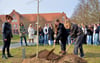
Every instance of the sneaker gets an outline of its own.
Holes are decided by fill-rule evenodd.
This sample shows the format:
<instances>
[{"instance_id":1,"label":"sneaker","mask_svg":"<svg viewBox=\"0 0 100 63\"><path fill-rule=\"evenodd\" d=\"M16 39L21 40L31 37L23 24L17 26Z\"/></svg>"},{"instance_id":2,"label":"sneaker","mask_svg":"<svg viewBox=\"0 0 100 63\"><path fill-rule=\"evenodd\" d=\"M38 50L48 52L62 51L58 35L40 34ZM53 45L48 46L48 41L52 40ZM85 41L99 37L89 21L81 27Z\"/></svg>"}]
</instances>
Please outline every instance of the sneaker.
<instances>
[{"instance_id":1,"label":"sneaker","mask_svg":"<svg viewBox=\"0 0 100 63\"><path fill-rule=\"evenodd\" d=\"M4 55L1 57L4 59L9 59Z\"/></svg>"}]
</instances>

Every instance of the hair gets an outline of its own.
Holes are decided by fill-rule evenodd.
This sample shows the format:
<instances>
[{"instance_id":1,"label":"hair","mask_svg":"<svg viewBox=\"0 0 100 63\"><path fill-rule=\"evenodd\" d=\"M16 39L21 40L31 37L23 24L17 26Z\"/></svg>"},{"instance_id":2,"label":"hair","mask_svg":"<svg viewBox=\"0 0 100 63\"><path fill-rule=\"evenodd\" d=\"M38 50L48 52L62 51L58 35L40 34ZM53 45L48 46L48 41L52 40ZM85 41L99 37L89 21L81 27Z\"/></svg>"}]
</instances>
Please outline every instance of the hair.
<instances>
[{"instance_id":1,"label":"hair","mask_svg":"<svg viewBox=\"0 0 100 63\"><path fill-rule=\"evenodd\" d=\"M29 24L29 27L33 25L31 24Z\"/></svg>"},{"instance_id":2,"label":"hair","mask_svg":"<svg viewBox=\"0 0 100 63\"><path fill-rule=\"evenodd\" d=\"M21 22L20 25L21 27L21 23L22 25L23 26L24 26L23 22L22 24Z\"/></svg>"},{"instance_id":3,"label":"hair","mask_svg":"<svg viewBox=\"0 0 100 63\"><path fill-rule=\"evenodd\" d=\"M42 28L40 25L38 29L39 31L43 29Z\"/></svg>"},{"instance_id":4,"label":"hair","mask_svg":"<svg viewBox=\"0 0 100 63\"><path fill-rule=\"evenodd\" d=\"M55 23L55 28L54 26L55 29L56 34L57 33L57 29L58 27Z\"/></svg>"},{"instance_id":5,"label":"hair","mask_svg":"<svg viewBox=\"0 0 100 63\"><path fill-rule=\"evenodd\" d=\"M56 19L56 22L60 22L59 19Z\"/></svg>"},{"instance_id":6,"label":"hair","mask_svg":"<svg viewBox=\"0 0 100 63\"><path fill-rule=\"evenodd\" d=\"M71 24L70 21L65 20L64 25L64 26L66 29L70 29L71 28Z\"/></svg>"},{"instance_id":7,"label":"hair","mask_svg":"<svg viewBox=\"0 0 100 63\"><path fill-rule=\"evenodd\" d=\"M4 16L6 17L6 20L10 20L9 19L13 20L13 18L9 15Z\"/></svg>"}]
</instances>

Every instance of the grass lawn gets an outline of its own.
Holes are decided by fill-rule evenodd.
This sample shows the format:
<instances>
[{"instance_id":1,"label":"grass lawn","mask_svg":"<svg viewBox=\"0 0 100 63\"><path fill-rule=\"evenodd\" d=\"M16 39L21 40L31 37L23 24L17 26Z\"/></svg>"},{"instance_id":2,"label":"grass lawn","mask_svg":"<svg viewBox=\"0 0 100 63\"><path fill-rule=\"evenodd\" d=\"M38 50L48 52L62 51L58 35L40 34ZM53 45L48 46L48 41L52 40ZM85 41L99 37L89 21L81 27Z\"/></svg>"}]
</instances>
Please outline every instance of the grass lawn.
<instances>
[{"instance_id":1,"label":"grass lawn","mask_svg":"<svg viewBox=\"0 0 100 63\"><path fill-rule=\"evenodd\" d=\"M93 45L89 46L85 45L83 46L84 48L85 58L88 62L89 63L100 63L100 46L91 46ZM23 47L18 48L12 49L11 48L11 52L14 57L12 58L7 59L5 60L0 57L0 63L21 63L23 59L22 58L22 49ZM35 47L37 46L27 46L29 47L24 47L25 48L26 52L26 58L28 58L33 54L35 53L37 48ZM52 46L48 46L44 47L45 46L39 46L39 50L47 49L50 50L52 49ZM58 53L60 50L60 46L58 45L56 45L56 48L54 52L58 54ZM71 46L71 47L68 51L67 53L72 53L73 51L73 46ZM0 56L2 56L1 52L0 51Z\"/></svg>"}]
</instances>

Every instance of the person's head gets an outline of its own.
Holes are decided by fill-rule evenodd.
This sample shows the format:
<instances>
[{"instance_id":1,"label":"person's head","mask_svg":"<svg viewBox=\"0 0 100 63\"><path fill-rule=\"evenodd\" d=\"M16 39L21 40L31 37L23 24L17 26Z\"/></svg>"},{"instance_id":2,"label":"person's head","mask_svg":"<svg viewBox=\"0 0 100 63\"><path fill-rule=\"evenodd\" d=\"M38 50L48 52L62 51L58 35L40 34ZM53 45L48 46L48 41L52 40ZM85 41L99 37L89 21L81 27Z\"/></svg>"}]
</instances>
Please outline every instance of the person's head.
<instances>
[{"instance_id":1,"label":"person's head","mask_svg":"<svg viewBox=\"0 0 100 63\"><path fill-rule=\"evenodd\" d=\"M91 25L88 25L88 28L91 28Z\"/></svg>"},{"instance_id":2,"label":"person's head","mask_svg":"<svg viewBox=\"0 0 100 63\"><path fill-rule=\"evenodd\" d=\"M55 22L56 25L58 26L60 22L58 18Z\"/></svg>"},{"instance_id":3,"label":"person's head","mask_svg":"<svg viewBox=\"0 0 100 63\"><path fill-rule=\"evenodd\" d=\"M71 25L71 22L67 20L65 20L64 25L66 29L70 29Z\"/></svg>"},{"instance_id":4,"label":"person's head","mask_svg":"<svg viewBox=\"0 0 100 63\"><path fill-rule=\"evenodd\" d=\"M53 25L51 24L49 24L49 27L53 29Z\"/></svg>"},{"instance_id":5,"label":"person's head","mask_svg":"<svg viewBox=\"0 0 100 63\"><path fill-rule=\"evenodd\" d=\"M13 19L10 15L6 15L6 18L7 22L11 23Z\"/></svg>"},{"instance_id":6,"label":"person's head","mask_svg":"<svg viewBox=\"0 0 100 63\"><path fill-rule=\"evenodd\" d=\"M80 23L79 25L78 23L78 27L81 27Z\"/></svg>"},{"instance_id":7,"label":"person's head","mask_svg":"<svg viewBox=\"0 0 100 63\"><path fill-rule=\"evenodd\" d=\"M99 26L99 24L96 25Z\"/></svg>"},{"instance_id":8,"label":"person's head","mask_svg":"<svg viewBox=\"0 0 100 63\"><path fill-rule=\"evenodd\" d=\"M45 28L47 25L48 24L45 24Z\"/></svg>"},{"instance_id":9,"label":"person's head","mask_svg":"<svg viewBox=\"0 0 100 63\"><path fill-rule=\"evenodd\" d=\"M97 24L94 24L94 28L96 25Z\"/></svg>"},{"instance_id":10,"label":"person's head","mask_svg":"<svg viewBox=\"0 0 100 63\"><path fill-rule=\"evenodd\" d=\"M20 26L24 26L24 24L22 23L20 23Z\"/></svg>"},{"instance_id":11,"label":"person's head","mask_svg":"<svg viewBox=\"0 0 100 63\"><path fill-rule=\"evenodd\" d=\"M39 31L43 30L42 29L40 25L39 27Z\"/></svg>"},{"instance_id":12,"label":"person's head","mask_svg":"<svg viewBox=\"0 0 100 63\"><path fill-rule=\"evenodd\" d=\"M29 27L32 27L32 24L29 24Z\"/></svg>"}]
</instances>

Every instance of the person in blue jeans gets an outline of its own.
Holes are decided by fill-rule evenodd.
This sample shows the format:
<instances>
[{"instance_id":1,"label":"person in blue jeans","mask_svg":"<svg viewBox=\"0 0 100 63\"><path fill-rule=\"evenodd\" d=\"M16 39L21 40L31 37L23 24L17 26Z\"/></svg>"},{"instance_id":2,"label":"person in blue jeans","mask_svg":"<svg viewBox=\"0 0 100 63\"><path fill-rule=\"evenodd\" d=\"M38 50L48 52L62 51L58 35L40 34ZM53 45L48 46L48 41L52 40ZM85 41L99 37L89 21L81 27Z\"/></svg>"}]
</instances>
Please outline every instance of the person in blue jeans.
<instances>
[{"instance_id":1,"label":"person in blue jeans","mask_svg":"<svg viewBox=\"0 0 100 63\"><path fill-rule=\"evenodd\" d=\"M100 44L100 24L97 24L97 28L99 33L99 46Z\"/></svg>"},{"instance_id":2,"label":"person in blue jeans","mask_svg":"<svg viewBox=\"0 0 100 63\"><path fill-rule=\"evenodd\" d=\"M91 45L92 43L92 35L93 33L91 29L91 25L89 25L87 31L87 45Z\"/></svg>"},{"instance_id":3,"label":"person in blue jeans","mask_svg":"<svg viewBox=\"0 0 100 63\"><path fill-rule=\"evenodd\" d=\"M48 43L48 28L46 23L45 26L43 30L44 34L44 44L47 45Z\"/></svg>"},{"instance_id":4,"label":"person in blue jeans","mask_svg":"<svg viewBox=\"0 0 100 63\"><path fill-rule=\"evenodd\" d=\"M44 44L44 35L43 30L40 25L39 30L39 44L42 45Z\"/></svg>"},{"instance_id":5,"label":"person in blue jeans","mask_svg":"<svg viewBox=\"0 0 100 63\"><path fill-rule=\"evenodd\" d=\"M99 45L99 29L98 29L96 24L95 23L94 28L93 39L93 44L95 45Z\"/></svg>"},{"instance_id":6,"label":"person in blue jeans","mask_svg":"<svg viewBox=\"0 0 100 63\"><path fill-rule=\"evenodd\" d=\"M22 47L23 45L23 44L22 40L23 42L23 38L27 47L27 45L26 34L25 36L26 32L23 22L22 24L21 22L20 27L20 34L19 32L20 36L20 42Z\"/></svg>"},{"instance_id":7,"label":"person in blue jeans","mask_svg":"<svg viewBox=\"0 0 100 63\"><path fill-rule=\"evenodd\" d=\"M54 39L54 34L53 25L51 24L49 24L48 35L48 41L49 45L53 45Z\"/></svg>"},{"instance_id":8,"label":"person in blue jeans","mask_svg":"<svg viewBox=\"0 0 100 63\"><path fill-rule=\"evenodd\" d=\"M78 47L80 51L80 57L84 57L83 46L82 46L84 38L84 35L82 29L75 24L72 24L71 26L71 30L70 28L71 32L70 34L71 38L75 38L74 41L75 42L74 47L74 54L77 55L78 55Z\"/></svg>"}]
</instances>

